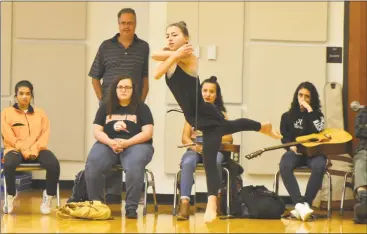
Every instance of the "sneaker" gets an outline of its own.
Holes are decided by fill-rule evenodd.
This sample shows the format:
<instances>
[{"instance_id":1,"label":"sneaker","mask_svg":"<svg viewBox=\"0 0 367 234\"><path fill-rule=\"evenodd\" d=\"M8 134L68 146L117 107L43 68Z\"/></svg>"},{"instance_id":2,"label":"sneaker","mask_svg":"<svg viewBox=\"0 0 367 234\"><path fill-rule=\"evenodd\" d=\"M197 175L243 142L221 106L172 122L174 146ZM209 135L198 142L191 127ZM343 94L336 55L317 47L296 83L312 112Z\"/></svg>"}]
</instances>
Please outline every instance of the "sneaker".
<instances>
[{"instance_id":1,"label":"sneaker","mask_svg":"<svg viewBox=\"0 0 367 234\"><path fill-rule=\"evenodd\" d=\"M308 206L303 203L297 203L295 207L295 209L300 216L303 221L307 221L307 220L311 215L313 212L313 210L308 207L310 206Z\"/></svg>"},{"instance_id":2,"label":"sneaker","mask_svg":"<svg viewBox=\"0 0 367 234\"><path fill-rule=\"evenodd\" d=\"M304 204L307 209L313 212L313 210L312 210L307 202L302 203Z\"/></svg>"},{"instance_id":3,"label":"sneaker","mask_svg":"<svg viewBox=\"0 0 367 234\"><path fill-rule=\"evenodd\" d=\"M360 203L356 203L354 207L354 223L357 224L367 224L367 202L358 202Z\"/></svg>"},{"instance_id":4,"label":"sneaker","mask_svg":"<svg viewBox=\"0 0 367 234\"><path fill-rule=\"evenodd\" d=\"M3 207L3 212L8 214L12 213L12 212L14 208L14 201L17 196L17 192L15 196L11 195L7 195L7 199L8 205L7 210L6 212L5 205L5 203Z\"/></svg>"},{"instance_id":5,"label":"sneaker","mask_svg":"<svg viewBox=\"0 0 367 234\"><path fill-rule=\"evenodd\" d=\"M127 208L126 213L125 215L127 219L137 219L138 217L137 213L135 209L128 209Z\"/></svg>"},{"instance_id":6,"label":"sneaker","mask_svg":"<svg viewBox=\"0 0 367 234\"><path fill-rule=\"evenodd\" d=\"M41 213L43 214L47 214L51 213L52 203L53 196L47 195L47 193L45 189L43 192L43 198L42 203L40 209Z\"/></svg>"},{"instance_id":7,"label":"sneaker","mask_svg":"<svg viewBox=\"0 0 367 234\"><path fill-rule=\"evenodd\" d=\"M354 222L358 224L363 224L367 223L367 192L365 191L361 192L359 192L357 197L358 203L355 204L354 209Z\"/></svg>"},{"instance_id":8,"label":"sneaker","mask_svg":"<svg viewBox=\"0 0 367 234\"><path fill-rule=\"evenodd\" d=\"M298 212L294 209L295 210L290 211L292 217L294 217L298 220L301 220L301 217Z\"/></svg>"}]
</instances>

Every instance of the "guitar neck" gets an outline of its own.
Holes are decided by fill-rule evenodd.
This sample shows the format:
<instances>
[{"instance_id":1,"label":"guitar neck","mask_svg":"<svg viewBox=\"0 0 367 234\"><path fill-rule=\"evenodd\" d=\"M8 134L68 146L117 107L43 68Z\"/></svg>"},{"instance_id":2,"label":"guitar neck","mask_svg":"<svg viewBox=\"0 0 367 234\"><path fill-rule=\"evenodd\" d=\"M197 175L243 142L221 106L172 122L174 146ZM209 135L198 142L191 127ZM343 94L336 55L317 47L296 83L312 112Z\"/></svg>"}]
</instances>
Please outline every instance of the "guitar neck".
<instances>
[{"instance_id":1,"label":"guitar neck","mask_svg":"<svg viewBox=\"0 0 367 234\"><path fill-rule=\"evenodd\" d=\"M271 147L264 148L263 150L264 152L267 151L275 150L277 149L289 147L298 145L300 144L309 142L311 140L303 140L305 141L294 142L286 143L284 144Z\"/></svg>"}]
</instances>

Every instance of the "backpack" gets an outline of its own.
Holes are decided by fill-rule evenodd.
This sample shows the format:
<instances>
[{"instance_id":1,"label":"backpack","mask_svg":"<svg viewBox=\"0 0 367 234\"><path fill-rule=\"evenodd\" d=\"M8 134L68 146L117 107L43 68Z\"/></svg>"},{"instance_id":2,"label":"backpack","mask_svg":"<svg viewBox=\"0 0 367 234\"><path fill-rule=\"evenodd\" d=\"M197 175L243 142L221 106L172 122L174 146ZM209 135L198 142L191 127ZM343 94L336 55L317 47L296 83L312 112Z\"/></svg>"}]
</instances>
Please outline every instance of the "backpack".
<instances>
[{"instance_id":1,"label":"backpack","mask_svg":"<svg viewBox=\"0 0 367 234\"><path fill-rule=\"evenodd\" d=\"M56 215L58 218L65 219L75 219L96 220L106 220L113 219L113 217L111 217L111 211L109 207L99 201L86 201L84 202L74 202L68 203L61 207L57 210Z\"/></svg>"},{"instance_id":2,"label":"backpack","mask_svg":"<svg viewBox=\"0 0 367 234\"><path fill-rule=\"evenodd\" d=\"M74 183L72 190L72 194L70 198L67 201L67 203L76 202L83 202L89 200L87 192L85 176L85 171L83 170L77 174L75 178Z\"/></svg>"},{"instance_id":3,"label":"backpack","mask_svg":"<svg viewBox=\"0 0 367 234\"><path fill-rule=\"evenodd\" d=\"M367 139L367 110L366 108L362 108L358 113L355 120L355 137L358 138L362 138Z\"/></svg>"},{"instance_id":4,"label":"backpack","mask_svg":"<svg viewBox=\"0 0 367 234\"><path fill-rule=\"evenodd\" d=\"M231 212L234 217L237 218L262 219L280 219L285 210L285 202L277 195L273 192L268 190L265 186L254 186L246 186L240 189L236 198L234 202L236 205L232 208Z\"/></svg>"},{"instance_id":5,"label":"backpack","mask_svg":"<svg viewBox=\"0 0 367 234\"><path fill-rule=\"evenodd\" d=\"M230 197L229 202L230 200L230 204L229 206L231 211L232 211L234 206L236 206L235 202L237 194L239 189L243 187L243 182L241 176L242 172L244 171L242 166L233 160L230 157L224 167L228 169L230 175L230 180L229 185L230 183L230 189L229 193ZM226 173L223 173L222 189L223 188L221 191L220 209L222 214L227 215L227 187L226 180L227 182Z\"/></svg>"}]
</instances>

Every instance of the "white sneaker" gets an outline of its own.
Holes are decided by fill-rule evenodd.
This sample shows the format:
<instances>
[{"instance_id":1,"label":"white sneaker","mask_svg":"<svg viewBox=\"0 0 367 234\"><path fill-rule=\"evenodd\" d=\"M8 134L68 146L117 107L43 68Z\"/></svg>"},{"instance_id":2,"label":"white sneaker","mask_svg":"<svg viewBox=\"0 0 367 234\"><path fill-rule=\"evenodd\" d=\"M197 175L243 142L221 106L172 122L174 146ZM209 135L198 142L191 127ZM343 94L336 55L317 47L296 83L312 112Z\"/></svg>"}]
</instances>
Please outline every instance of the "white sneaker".
<instances>
[{"instance_id":1,"label":"white sneaker","mask_svg":"<svg viewBox=\"0 0 367 234\"><path fill-rule=\"evenodd\" d=\"M14 208L14 201L17 196L17 192L15 196L11 195L7 195L7 204L8 202L7 212L5 209L5 203L3 207L3 212L8 214L12 213L12 212Z\"/></svg>"},{"instance_id":2,"label":"white sneaker","mask_svg":"<svg viewBox=\"0 0 367 234\"><path fill-rule=\"evenodd\" d=\"M47 193L45 189L43 192L43 198L42 203L40 209L41 213L43 214L47 214L51 213L52 203L53 196L51 196L47 195Z\"/></svg>"},{"instance_id":3,"label":"white sneaker","mask_svg":"<svg viewBox=\"0 0 367 234\"><path fill-rule=\"evenodd\" d=\"M297 203L295 207L295 209L300 216L303 221L307 221L307 220L313 212L313 210L309 208L309 207L302 203Z\"/></svg>"},{"instance_id":4,"label":"white sneaker","mask_svg":"<svg viewBox=\"0 0 367 234\"><path fill-rule=\"evenodd\" d=\"M291 211L290 210L291 216L292 216L296 218L297 220L301 220L301 217L298 212L294 209Z\"/></svg>"},{"instance_id":5,"label":"white sneaker","mask_svg":"<svg viewBox=\"0 0 367 234\"><path fill-rule=\"evenodd\" d=\"M312 212L314 211L312 210L307 202L304 202L305 207Z\"/></svg>"}]
</instances>

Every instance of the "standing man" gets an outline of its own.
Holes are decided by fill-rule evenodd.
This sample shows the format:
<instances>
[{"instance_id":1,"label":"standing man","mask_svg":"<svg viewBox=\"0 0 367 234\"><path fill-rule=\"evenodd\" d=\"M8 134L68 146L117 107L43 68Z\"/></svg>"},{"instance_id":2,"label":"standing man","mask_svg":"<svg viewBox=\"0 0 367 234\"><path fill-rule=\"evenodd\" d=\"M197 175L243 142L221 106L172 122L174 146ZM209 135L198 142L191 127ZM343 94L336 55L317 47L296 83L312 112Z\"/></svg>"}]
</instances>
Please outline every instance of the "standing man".
<instances>
[{"instance_id":1,"label":"standing man","mask_svg":"<svg viewBox=\"0 0 367 234\"><path fill-rule=\"evenodd\" d=\"M138 94L143 102L144 102L147 96L149 88L148 77L148 72L149 46L147 42L137 37L135 33L137 20L135 11L130 8L123 8L117 15L119 31L113 38L105 40L100 46L97 53L89 73L89 75L92 79L92 84L95 92L100 104L107 99L108 88L114 79L124 77L132 77L134 83ZM121 203L122 180L122 176L120 172L114 172L106 182L106 204L118 203ZM101 83L101 79L103 79L102 85Z\"/></svg>"},{"instance_id":2,"label":"standing man","mask_svg":"<svg viewBox=\"0 0 367 234\"><path fill-rule=\"evenodd\" d=\"M148 74L149 46L147 42L137 37L135 33L136 27L136 14L134 10L130 8L125 8L119 11L118 16L119 33L118 33L112 38L104 41L100 46L94 61L90 70L89 75L92 79L92 84L96 94L97 98L101 101L105 100L108 90L109 85L115 78L119 78L123 76L132 77L138 92L144 102L149 91ZM101 85L101 80L103 77L103 82Z\"/></svg>"}]
</instances>

